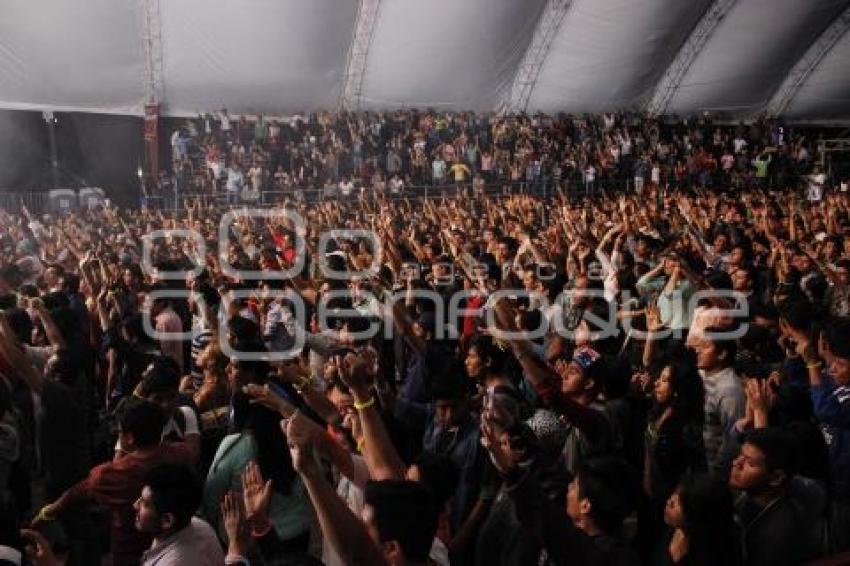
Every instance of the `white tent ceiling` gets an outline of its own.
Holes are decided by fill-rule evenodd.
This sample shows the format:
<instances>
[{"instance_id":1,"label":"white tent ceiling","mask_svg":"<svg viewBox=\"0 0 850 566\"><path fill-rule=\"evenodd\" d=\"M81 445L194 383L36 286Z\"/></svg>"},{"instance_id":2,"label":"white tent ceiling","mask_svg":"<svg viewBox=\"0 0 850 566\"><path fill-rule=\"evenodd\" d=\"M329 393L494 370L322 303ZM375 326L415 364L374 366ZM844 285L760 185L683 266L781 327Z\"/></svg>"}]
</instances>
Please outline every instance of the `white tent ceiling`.
<instances>
[{"instance_id":1,"label":"white tent ceiling","mask_svg":"<svg viewBox=\"0 0 850 566\"><path fill-rule=\"evenodd\" d=\"M664 99L667 112L726 111L743 118L760 114L772 99L788 99L782 113L794 119L850 120L850 35L842 24L839 34L789 88L786 78L836 24L850 7L848 0L76 0L0 0L0 108L73 110L140 114L151 83L167 114L181 115L227 107L232 113L283 113L336 108L353 77L359 77L350 105L364 108L425 107L486 110L501 108L580 112L644 107L663 84L671 89ZM511 86L525 80L527 95L515 101ZM713 8L721 14L706 27ZM700 48L691 56L681 56L696 44Z\"/></svg>"}]
</instances>

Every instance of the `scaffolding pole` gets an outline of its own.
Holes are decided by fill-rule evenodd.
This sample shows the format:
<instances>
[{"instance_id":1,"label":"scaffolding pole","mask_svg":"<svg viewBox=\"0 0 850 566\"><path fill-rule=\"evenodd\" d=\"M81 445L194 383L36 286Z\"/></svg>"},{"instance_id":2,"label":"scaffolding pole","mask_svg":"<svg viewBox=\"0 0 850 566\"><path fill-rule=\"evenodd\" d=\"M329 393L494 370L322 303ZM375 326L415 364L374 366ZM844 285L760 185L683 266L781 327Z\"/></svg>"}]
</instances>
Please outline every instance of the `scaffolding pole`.
<instances>
[{"instance_id":1,"label":"scaffolding pole","mask_svg":"<svg viewBox=\"0 0 850 566\"><path fill-rule=\"evenodd\" d=\"M527 109L530 98L551 47L566 14L573 0L549 0L540 16L531 41L518 68L510 89L498 108L499 113L508 113L523 112Z\"/></svg>"},{"instance_id":2,"label":"scaffolding pole","mask_svg":"<svg viewBox=\"0 0 850 566\"><path fill-rule=\"evenodd\" d=\"M163 93L163 63L162 38L160 12L160 0L139 0L139 7L141 12L142 30L141 39L145 57L144 88L145 97L144 106L144 161L145 165L144 174L139 177L144 191L146 182L154 184L159 174L159 127L160 103Z\"/></svg>"},{"instance_id":3,"label":"scaffolding pole","mask_svg":"<svg viewBox=\"0 0 850 566\"><path fill-rule=\"evenodd\" d=\"M340 96L339 107L344 110L356 110L360 108L362 103L362 92L368 60L368 55L378 17L380 6L380 0L360 0L353 33L347 56L343 86Z\"/></svg>"},{"instance_id":4,"label":"scaffolding pole","mask_svg":"<svg viewBox=\"0 0 850 566\"><path fill-rule=\"evenodd\" d=\"M847 7L839 17L821 33L791 70L786 78L771 98L765 111L768 115L774 117L781 115L788 107L814 70L818 67L821 62L850 28L850 7Z\"/></svg>"},{"instance_id":5,"label":"scaffolding pole","mask_svg":"<svg viewBox=\"0 0 850 566\"><path fill-rule=\"evenodd\" d=\"M667 68L657 85L647 105L647 111L654 115L660 115L665 113L670 102L680 87L689 69L703 49L711 36L736 2L733 0L714 0L700 19L672 62Z\"/></svg>"}]
</instances>

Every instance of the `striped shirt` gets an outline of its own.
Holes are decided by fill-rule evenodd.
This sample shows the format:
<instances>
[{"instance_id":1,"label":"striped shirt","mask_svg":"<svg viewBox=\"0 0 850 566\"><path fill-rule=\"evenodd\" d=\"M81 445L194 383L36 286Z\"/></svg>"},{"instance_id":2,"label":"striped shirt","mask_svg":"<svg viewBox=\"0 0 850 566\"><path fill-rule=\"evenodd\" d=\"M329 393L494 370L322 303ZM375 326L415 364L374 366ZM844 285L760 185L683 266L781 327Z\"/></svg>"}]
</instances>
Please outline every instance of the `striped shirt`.
<instances>
[{"instance_id":1,"label":"striped shirt","mask_svg":"<svg viewBox=\"0 0 850 566\"><path fill-rule=\"evenodd\" d=\"M206 323L202 316L193 316L192 327L191 354L191 364L190 373L197 388L199 388L203 379L203 373L202 369L198 367L197 361L200 354L214 338L214 334L212 330Z\"/></svg>"}]
</instances>

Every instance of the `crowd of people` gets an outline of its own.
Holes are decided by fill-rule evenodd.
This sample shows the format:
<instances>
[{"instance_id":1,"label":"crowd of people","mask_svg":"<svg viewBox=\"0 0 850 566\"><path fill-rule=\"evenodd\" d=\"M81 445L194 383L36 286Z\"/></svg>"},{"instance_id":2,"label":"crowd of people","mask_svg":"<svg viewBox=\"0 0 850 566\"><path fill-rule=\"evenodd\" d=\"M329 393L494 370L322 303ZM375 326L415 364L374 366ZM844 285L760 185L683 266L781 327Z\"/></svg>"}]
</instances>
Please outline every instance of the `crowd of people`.
<instances>
[{"instance_id":1,"label":"crowd of people","mask_svg":"<svg viewBox=\"0 0 850 566\"><path fill-rule=\"evenodd\" d=\"M287 176L314 156L337 155L335 176L368 182L371 190L314 203L287 196L273 209L252 209L202 198L183 199L179 209L99 207L73 215L0 214L0 564L229 565L242 564L417 565L801 564L850 552L850 195L837 187L805 198L779 170L736 184L765 150L765 138L682 125L669 141L646 118L602 116L597 120L555 119L542 126L533 120L399 115L330 116L253 128L250 158L238 123L216 122L203 137L208 159L225 135L227 160L257 163L277 150ZM430 167L416 169L419 147L427 157L450 153L474 175L503 175L531 159L546 176L568 159L591 160L607 175L632 174L640 162L688 163L676 189L649 179L629 193L612 184L579 199L567 193L490 195L476 186L428 199L396 198L378 188L385 150L400 153L399 175L430 183ZM805 142L781 139L770 163L806 164ZM695 166L717 153L732 155L732 168ZM197 157L191 142L174 150L180 168ZM411 140L393 127L399 122L419 124Z\"/></svg>"},{"instance_id":2,"label":"crowd of people","mask_svg":"<svg viewBox=\"0 0 850 566\"><path fill-rule=\"evenodd\" d=\"M568 185L583 193L614 184L641 192L645 185L723 187L794 186L802 175L812 173L814 140L777 122L760 121L752 125L716 125L707 117L675 122L639 114L502 116L471 113L441 113L411 110L392 112L295 115L286 120L254 116L230 117L224 108L214 116L209 114L174 124L170 136L173 169L162 174L152 194L164 198L169 206L183 195L214 195L229 202L257 202L264 192L300 196L309 191L329 198L348 197L364 188L398 196L413 187L482 183L496 183Z\"/></svg>"}]
</instances>

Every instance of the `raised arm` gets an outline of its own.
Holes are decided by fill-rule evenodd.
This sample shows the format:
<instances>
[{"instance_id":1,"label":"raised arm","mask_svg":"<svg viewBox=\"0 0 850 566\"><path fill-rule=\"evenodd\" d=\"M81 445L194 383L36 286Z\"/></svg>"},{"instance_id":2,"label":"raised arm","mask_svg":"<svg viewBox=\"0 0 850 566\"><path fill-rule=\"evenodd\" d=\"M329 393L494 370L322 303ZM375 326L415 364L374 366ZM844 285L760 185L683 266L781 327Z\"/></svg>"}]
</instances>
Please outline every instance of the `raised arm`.
<instances>
[{"instance_id":1,"label":"raised arm","mask_svg":"<svg viewBox=\"0 0 850 566\"><path fill-rule=\"evenodd\" d=\"M289 419L289 427L294 428L297 435L308 438L319 454L324 457L344 476L353 482L356 480L353 459L348 450L330 437L327 431L322 429L318 424L297 410Z\"/></svg>"},{"instance_id":2,"label":"raised arm","mask_svg":"<svg viewBox=\"0 0 850 566\"><path fill-rule=\"evenodd\" d=\"M520 363L524 376L544 403L552 410L565 416L577 427L588 434L593 436L605 426L604 417L600 418L599 412L586 407L563 395L560 388L561 377L536 356L532 353L529 341L521 339L512 339L510 343L512 351ZM501 324L507 328L512 328L512 308L501 304L506 302L501 300L496 306L496 313Z\"/></svg>"},{"instance_id":3,"label":"raised arm","mask_svg":"<svg viewBox=\"0 0 850 566\"><path fill-rule=\"evenodd\" d=\"M343 361L342 379L348 386L355 399L355 407L358 411L361 426L364 437L362 451L372 479L376 480L395 479L405 479L406 467L394 447L382 420L376 404L376 397L372 388L365 360L350 353Z\"/></svg>"},{"instance_id":4,"label":"raised arm","mask_svg":"<svg viewBox=\"0 0 850 566\"><path fill-rule=\"evenodd\" d=\"M413 297L412 283L410 278L407 283L407 291L404 303L398 300L394 300L392 306L392 317L395 328L419 354L424 353L426 345L424 340L415 334L412 327L413 323L407 309L407 303L412 303Z\"/></svg>"},{"instance_id":5,"label":"raised arm","mask_svg":"<svg viewBox=\"0 0 850 566\"><path fill-rule=\"evenodd\" d=\"M324 479L322 470L318 465L308 436L300 435L298 429L292 425L292 421L283 421L281 424L289 443L293 466L300 475L308 493L319 522L322 534L346 564L359 564L381 566L387 563L382 553L372 540L364 523L354 515L347 505L337 494L331 485Z\"/></svg>"},{"instance_id":6,"label":"raised arm","mask_svg":"<svg viewBox=\"0 0 850 566\"><path fill-rule=\"evenodd\" d=\"M33 307L43 325L46 336L51 345L57 348L62 348L66 346L65 340L51 316L42 302L40 301L34 301Z\"/></svg>"},{"instance_id":7,"label":"raised arm","mask_svg":"<svg viewBox=\"0 0 850 566\"><path fill-rule=\"evenodd\" d=\"M34 392L38 394L42 393L44 385L44 377L34 367L26 355L20 348L14 333L10 326L4 312L0 312L0 354L7 360L13 371L11 373L19 378Z\"/></svg>"}]
</instances>

